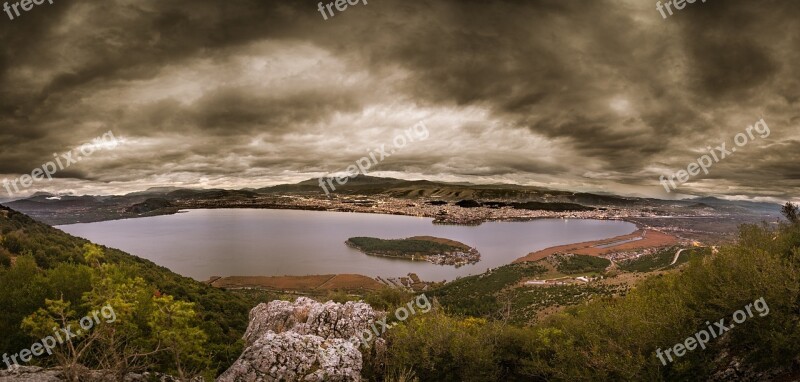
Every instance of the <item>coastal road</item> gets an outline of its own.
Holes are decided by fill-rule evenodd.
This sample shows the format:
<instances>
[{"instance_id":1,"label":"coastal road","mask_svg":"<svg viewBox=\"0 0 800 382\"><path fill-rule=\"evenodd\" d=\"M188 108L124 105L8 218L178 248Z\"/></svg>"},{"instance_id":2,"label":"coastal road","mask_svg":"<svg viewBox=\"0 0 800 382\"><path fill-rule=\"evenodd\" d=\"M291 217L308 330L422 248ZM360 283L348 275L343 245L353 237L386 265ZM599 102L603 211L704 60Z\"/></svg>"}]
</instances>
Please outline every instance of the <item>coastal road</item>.
<instances>
[{"instance_id":1,"label":"coastal road","mask_svg":"<svg viewBox=\"0 0 800 382\"><path fill-rule=\"evenodd\" d=\"M674 258L670 265L670 266L675 264L677 261L680 255L685 249L679 249L676 253Z\"/></svg>"}]
</instances>

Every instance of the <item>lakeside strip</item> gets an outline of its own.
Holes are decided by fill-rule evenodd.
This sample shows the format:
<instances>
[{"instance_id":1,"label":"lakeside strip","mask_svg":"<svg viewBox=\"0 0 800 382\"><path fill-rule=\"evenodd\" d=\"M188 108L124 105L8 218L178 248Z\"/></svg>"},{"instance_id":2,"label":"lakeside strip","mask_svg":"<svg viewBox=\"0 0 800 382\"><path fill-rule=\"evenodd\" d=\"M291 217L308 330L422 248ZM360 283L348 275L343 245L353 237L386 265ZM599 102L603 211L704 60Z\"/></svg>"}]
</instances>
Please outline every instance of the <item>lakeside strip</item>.
<instances>
[{"instance_id":1,"label":"lakeside strip","mask_svg":"<svg viewBox=\"0 0 800 382\"><path fill-rule=\"evenodd\" d=\"M212 278L208 283L214 287L234 289L259 288L281 291L305 292L311 291L357 290L379 290L387 286L370 277L357 274L329 274L327 275L292 276L235 276Z\"/></svg>"},{"instance_id":2,"label":"lakeside strip","mask_svg":"<svg viewBox=\"0 0 800 382\"><path fill-rule=\"evenodd\" d=\"M236 289L250 289L254 288L293 293L322 292L341 290L349 291L360 290L379 290L388 286L373 278L358 274L328 274L326 275L287 276L242 276L212 277L207 283L214 287ZM638 249L677 244L679 238L654 230L641 228L629 234L598 240L560 245L533 252L512 262L512 264L538 260L559 252L567 252L597 256L614 251ZM608 245L612 246L604 248L599 247Z\"/></svg>"},{"instance_id":3,"label":"lakeside strip","mask_svg":"<svg viewBox=\"0 0 800 382\"><path fill-rule=\"evenodd\" d=\"M517 263L539 260L556 253L572 253L585 255L598 256L608 253L624 250L628 250L657 247L677 244L679 241L677 237L654 230L650 229L639 229L629 234L606 239L569 244L551 247L538 251L532 252L512 262ZM619 242L618 246L612 244Z\"/></svg>"}]
</instances>

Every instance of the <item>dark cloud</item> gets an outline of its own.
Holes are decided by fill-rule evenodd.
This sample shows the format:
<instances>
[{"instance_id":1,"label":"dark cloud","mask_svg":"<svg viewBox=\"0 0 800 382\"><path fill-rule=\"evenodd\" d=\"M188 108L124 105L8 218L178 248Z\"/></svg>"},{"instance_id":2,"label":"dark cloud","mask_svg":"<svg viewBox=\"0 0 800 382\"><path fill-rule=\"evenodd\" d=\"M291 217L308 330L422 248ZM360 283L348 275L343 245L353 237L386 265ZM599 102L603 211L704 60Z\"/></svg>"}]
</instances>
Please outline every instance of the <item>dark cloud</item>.
<instances>
[{"instance_id":1,"label":"dark cloud","mask_svg":"<svg viewBox=\"0 0 800 382\"><path fill-rule=\"evenodd\" d=\"M325 21L317 10L317 2L245 0L217 1L120 1L64 2L36 7L16 20L0 19L0 146L0 173L12 176L30 172L57 152L62 153L111 130L122 139L119 148L97 153L58 177L75 180L64 188L123 192L158 185L206 182L210 186L261 186L338 171L420 120L427 120L431 139L413 144L377 167L382 171L449 180L498 180L581 189L625 189L659 195L658 175L686 167L705 147L726 141L763 116L770 124L772 135L752 143L705 176L683 186L686 193L792 197L800 184L795 166L800 118L798 31L800 4L790 0L694 2L664 21L653 4L631 0L582 2L557 0L499 1L416 1L384 0L355 5Z\"/></svg>"}]
</instances>

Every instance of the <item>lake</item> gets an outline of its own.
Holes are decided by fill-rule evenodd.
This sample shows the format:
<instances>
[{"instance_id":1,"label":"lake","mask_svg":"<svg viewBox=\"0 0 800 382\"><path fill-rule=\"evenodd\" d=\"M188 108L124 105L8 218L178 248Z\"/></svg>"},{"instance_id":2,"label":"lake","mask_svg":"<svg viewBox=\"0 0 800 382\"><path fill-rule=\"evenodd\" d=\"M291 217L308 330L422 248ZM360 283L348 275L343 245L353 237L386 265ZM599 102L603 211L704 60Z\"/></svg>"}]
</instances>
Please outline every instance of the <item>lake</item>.
<instances>
[{"instance_id":1,"label":"lake","mask_svg":"<svg viewBox=\"0 0 800 382\"><path fill-rule=\"evenodd\" d=\"M622 221L571 219L542 219L523 222L487 222L478 226L434 225L431 218L376 214L317 211L259 209L198 209L170 215L58 226L63 231L152 261L177 273L203 281L212 276L259 276L352 273L373 276L398 277L413 272L426 281L452 280L459 276L483 273L488 269L508 264L530 252L553 246L608 238L631 233L637 228L634 224ZM369 236L387 239L395 239L422 235L435 236L459 241L476 248L482 254L480 262L458 268L396 259L368 256L345 245L347 238L357 236Z\"/></svg>"}]
</instances>

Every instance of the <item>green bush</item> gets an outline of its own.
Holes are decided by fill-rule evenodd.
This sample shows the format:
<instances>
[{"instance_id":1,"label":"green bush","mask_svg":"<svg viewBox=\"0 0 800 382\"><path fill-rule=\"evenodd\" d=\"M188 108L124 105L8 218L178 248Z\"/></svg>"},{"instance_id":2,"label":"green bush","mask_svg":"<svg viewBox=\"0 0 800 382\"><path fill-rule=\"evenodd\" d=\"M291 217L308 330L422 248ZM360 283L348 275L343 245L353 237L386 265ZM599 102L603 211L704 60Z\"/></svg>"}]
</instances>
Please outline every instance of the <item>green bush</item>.
<instances>
[{"instance_id":1,"label":"green bush","mask_svg":"<svg viewBox=\"0 0 800 382\"><path fill-rule=\"evenodd\" d=\"M9 252L4 248L0 248L0 268L7 268L11 266L11 253Z\"/></svg>"}]
</instances>

